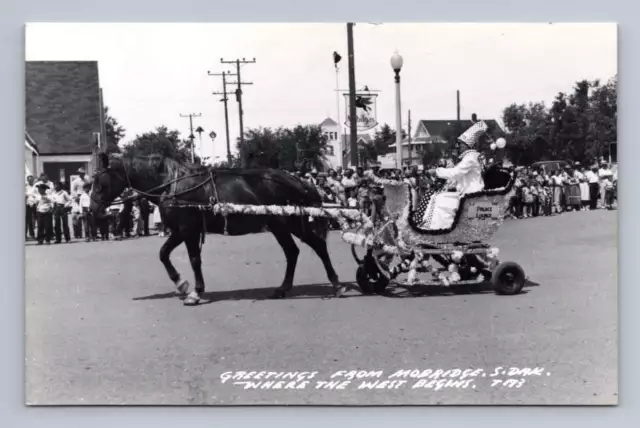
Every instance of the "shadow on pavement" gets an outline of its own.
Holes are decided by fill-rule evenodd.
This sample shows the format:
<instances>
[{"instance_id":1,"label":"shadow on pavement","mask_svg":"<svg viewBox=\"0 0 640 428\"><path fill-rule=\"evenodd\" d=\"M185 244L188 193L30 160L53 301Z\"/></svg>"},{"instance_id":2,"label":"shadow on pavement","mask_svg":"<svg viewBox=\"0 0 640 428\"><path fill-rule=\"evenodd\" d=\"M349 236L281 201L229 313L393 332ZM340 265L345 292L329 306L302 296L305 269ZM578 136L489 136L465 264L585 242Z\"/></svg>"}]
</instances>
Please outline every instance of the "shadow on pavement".
<instances>
[{"instance_id":1,"label":"shadow on pavement","mask_svg":"<svg viewBox=\"0 0 640 428\"><path fill-rule=\"evenodd\" d=\"M205 291L202 295L200 305L204 305L218 302L227 301L249 300L253 301L268 300L282 300L270 298L276 287L259 288L221 291ZM425 286L416 286L413 290L391 289L382 297L398 298L419 297L439 297L452 296L464 294L468 295L481 294L494 294L493 290L487 286L472 292L463 293L447 287ZM329 299L334 298L331 283L314 283L294 286L285 299ZM175 292L171 292L133 298L134 301L156 300L180 298L184 299ZM368 297L359 293L359 289L355 283L344 282L350 292L355 290L359 294L350 294L341 298ZM524 288L536 287L541 284L527 280ZM528 290L523 290L520 295L528 294Z\"/></svg>"},{"instance_id":2,"label":"shadow on pavement","mask_svg":"<svg viewBox=\"0 0 640 428\"><path fill-rule=\"evenodd\" d=\"M205 291L201 296L201 305L224 301L245 300L250 300L254 301L263 300L282 300L280 299L270 299L276 287L260 288L222 291ZM311 284L295 285L287 295L286 299L325 299L334 298L333 289L330 283ZM179 297L177 293L173 292L165 293L133 298L134 301L149 300L159 300ZM348 290L359 290L355 284L346 282L342 284L347 286ZM341 297L343 298L364 297L360 294L352 294Z\"/></svg>"},{"instance_id":3,"label":"shadow on pavement","mask_svg":"<svg viewBox=\"0 0 640 428\"><path fill-rule=\"evenodd\" d=\"M396 298L425 297L444 297L462 295L496 294L490 285L486 284L469 289L470 288L453 288L441 286L423 286L417 285L410 289L396 288L395 290L391 287L383 297ZM526 280L525 284L522 291L517 295L524 295L530 292L524 288L538 287L540 284L534 281ZM500 296L503 297L515 297L513 296Z\"/></svg>"}]
</instances>

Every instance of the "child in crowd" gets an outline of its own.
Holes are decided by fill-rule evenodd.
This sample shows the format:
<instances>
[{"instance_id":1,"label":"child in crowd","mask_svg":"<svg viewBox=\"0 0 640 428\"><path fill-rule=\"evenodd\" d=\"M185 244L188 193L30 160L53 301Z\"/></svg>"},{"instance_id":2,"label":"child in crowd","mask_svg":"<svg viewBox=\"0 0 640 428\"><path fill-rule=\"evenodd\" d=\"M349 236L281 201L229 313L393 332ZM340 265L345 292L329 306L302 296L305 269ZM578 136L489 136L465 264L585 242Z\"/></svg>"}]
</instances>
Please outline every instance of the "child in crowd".
<instances>
[{"instance_id":1,"label":"child in crowd","mask_svg":"<svg viewBox=\"0 0 640 428\"><path fill-rule=\"evenodd\" d=\"M605 193L605 209L609 210L613 209L614 196L614 192L615 188L612 177L610 176L606 176L602 178L602 183Z\"/></svg>"},{"instance_id":2,"label":"child in crowd","mask_svg":"<svg viewBox=\"0 0 640 428\"><path fill-rule=\"evenodd\" d=\"M38 192L34 199L34 204L36 209L37 223L37 237L38 245L42 245L45 240L47 244L50 244L53 237L53 211L54 203L48 192L50 189L48 184L44 182L41 182L36 185Z\"/></svg>"},{"instance_id":3,"label":"child in crowd","mask_svg":"<svg viewBox=\"0 0 640 428\"><path fill-rule=\"evenodd\" d=\"M82 210L82 214L84 222L85 232L87 242L97 240L97 232L93 214L90 209L90 204L91 200L90 198L91 184L87 182L83 187L82 193L80 194L80 198L79 203Z\"/></svg>"},{"instance_id":4,"label":"child in crowd","mask_svg":"<svg viewBox=\"0 0 640 428\"><path fill-rule=\"evenodd\" d=\"M80 193L72 197L71 212L72 225L73 229L73 234L75 239L82 239L83 223L82 209L80 205Z\"/></svg>"},{"instance_id":5,"label":"child in crowd","mask_svg":"<svg viewBox=\"0 0 640 428\"><path fill-rule=\"evenodd\" d=\"M133 218L133 236L138 237L143 236L143 228L141 215L140 210L140 204L139 200L134 200L131 213Z\"/></svg>"},{"instance_id":6,"label":"child in crowd","mask_svg":"<svg viewBox=\"0 0 640 428\"><path fill-rule=\"evenodd\" d=\"M533 207L534 197L532 191L532 186L527 182L522 189L522 196L524 204L524 211L523 218L529 218L533 216Z\"/></svg>"}]
</instances>

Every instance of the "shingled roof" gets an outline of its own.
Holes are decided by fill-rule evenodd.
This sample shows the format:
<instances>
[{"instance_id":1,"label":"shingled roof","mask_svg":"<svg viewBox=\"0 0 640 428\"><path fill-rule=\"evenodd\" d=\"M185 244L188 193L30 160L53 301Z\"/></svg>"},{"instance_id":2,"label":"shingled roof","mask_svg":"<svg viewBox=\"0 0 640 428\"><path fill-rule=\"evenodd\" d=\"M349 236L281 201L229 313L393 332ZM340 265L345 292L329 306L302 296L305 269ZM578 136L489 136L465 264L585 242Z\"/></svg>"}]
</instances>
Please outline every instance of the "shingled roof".
<instances>
[{"instance_id":1,"label":"shingled roof","mask_svg":"<svg viewBox=\"0 0 640 428\"><path fill-rule=\"evenodd\" d=\"M443 137L447 128L457 125L455 119L453 120L420 120L418 124L424 126L430 135L434 137ZM491 119L487 120L482 119L488 126L493 137L499 137L504 135L504 132L496 120ZM471 120L460 120L460 134L473 125Z\"/></svg>"},{"instance_id":2,"label":"shingled roof","mask_svg":"<svg viewBox=\"0 0 640 428\"><path fill-rule=\"evenodd\" d=\"M90 154L93 148L93 132L101 132L101 120L100 91L97 61L71 61L67 62L53 61L28 61L26 65L26 130L36 143L40 154Z\"/></svg>"}]
</instances>

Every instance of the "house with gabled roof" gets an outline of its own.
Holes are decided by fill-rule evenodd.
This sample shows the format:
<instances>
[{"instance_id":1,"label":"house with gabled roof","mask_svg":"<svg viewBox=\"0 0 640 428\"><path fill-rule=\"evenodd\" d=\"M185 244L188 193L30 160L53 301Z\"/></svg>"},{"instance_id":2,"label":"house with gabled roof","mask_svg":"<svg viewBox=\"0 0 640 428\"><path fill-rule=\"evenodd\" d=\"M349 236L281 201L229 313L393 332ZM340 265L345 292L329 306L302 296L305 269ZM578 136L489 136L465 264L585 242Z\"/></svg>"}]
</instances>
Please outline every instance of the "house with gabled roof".
<instances>
[{"instance_id":1,"label":"house with gabled roof","mask_svg":"<svg viewBox=\"0 0 640 428\"><path fill-rule=\"evenodd\" d=\"M37 178L38 174L37 166L39 153L37 146L33 140L26 131L25 134L25 178L31 175Z\"/></svg>"},{"instance_id":2,"label":"house with gabled roof","mask_svg":"<svg viewBox=\"0 0 640 428\"><path fill-rule=\"evenodd\" d=\"M472 120L462 120L458 121L454 119L452 120L419 120L414 133L410 138L405 138L402 143L403 149L403 162L417 165L422 163L422 155L425 150L425 146L431 144L445 144L453 139L473 125ZM494 139L505 136L505 133L497 121L492 119L480 119L487 123L491 137ZM395 142L389 145L395 151ZM411 160L409 163L410 153L411 155ZM409 151L411 145L411 154Z\"/></svg>"},{"instance_id":3,"label":"house with gabled roof","mask_svg":"<svg viewBox=\"0 0 640 428\"><path fill-rule=\"evenodd\" d=\"M90 176L95 168L98 140L104 141L106 132L104 120L104 109L99 81L98 63L94 61L29 61L25 63L26 73L26 81L25 132L39 153L33 169L39 173L45 172L52 181L62 181L67 188L72 176L82 167Z\"/></svg>"}]
</instances>

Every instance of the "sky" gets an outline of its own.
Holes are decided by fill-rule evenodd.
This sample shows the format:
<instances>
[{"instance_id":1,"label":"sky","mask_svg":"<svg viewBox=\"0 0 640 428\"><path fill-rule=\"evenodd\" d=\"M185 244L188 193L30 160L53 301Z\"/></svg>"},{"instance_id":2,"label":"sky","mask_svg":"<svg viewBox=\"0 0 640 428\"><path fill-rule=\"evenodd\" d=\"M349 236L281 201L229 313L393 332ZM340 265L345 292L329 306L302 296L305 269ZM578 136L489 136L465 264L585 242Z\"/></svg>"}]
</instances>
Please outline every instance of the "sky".
<instances>
[{"instance_id":1,"label":"sky","mask_svg":"<svg viewBox=\"0 0 640 428\"><path fill-rule=\"evenodd\" d=\"M242 81L254 83L243 87L244 128L272 127L319 124L327 117L336 118L338 109L335 88L348 89L346 23L290 24L239 23L235 24L96 24L30 23L26 31L26 61L98 61L100 82L109 111L127 130L124 141L163 125L189 136L189 120L180 114L200 113L193 123L205 129L199 154L219 160L226 156L226 145L223 102L211 92L223 90L221 77L208 76L208 72L234 71L235 66L221 63L219 59L256 58L256 63L241 66ZM606 81L617 73L617 26L613 24L558 24L498 23L494 24L394 23L357 23L354 28L356 86L380 91L377 103L377 121L395 126L396 97L390 58L397 50L404 60L401 76L401 99L403 127L407 127L407 113L410 109L414 128L418 120L454 119L456 115L456 90L460 91L462 119L470 118L473 112L480 118L499 120L503 109L512 103L545 102L548 106L558 92L570 92L575 82L581 79ZM232 148L239 133L238 110L235 95L230 95L229 125ZM335 50L342 56L337 81L332 55ZM340 112L344 119L345 109L344 98L340 97ZM213 142L207 135L212 130L218 135Z\"/></svg>"}]
</instances>

